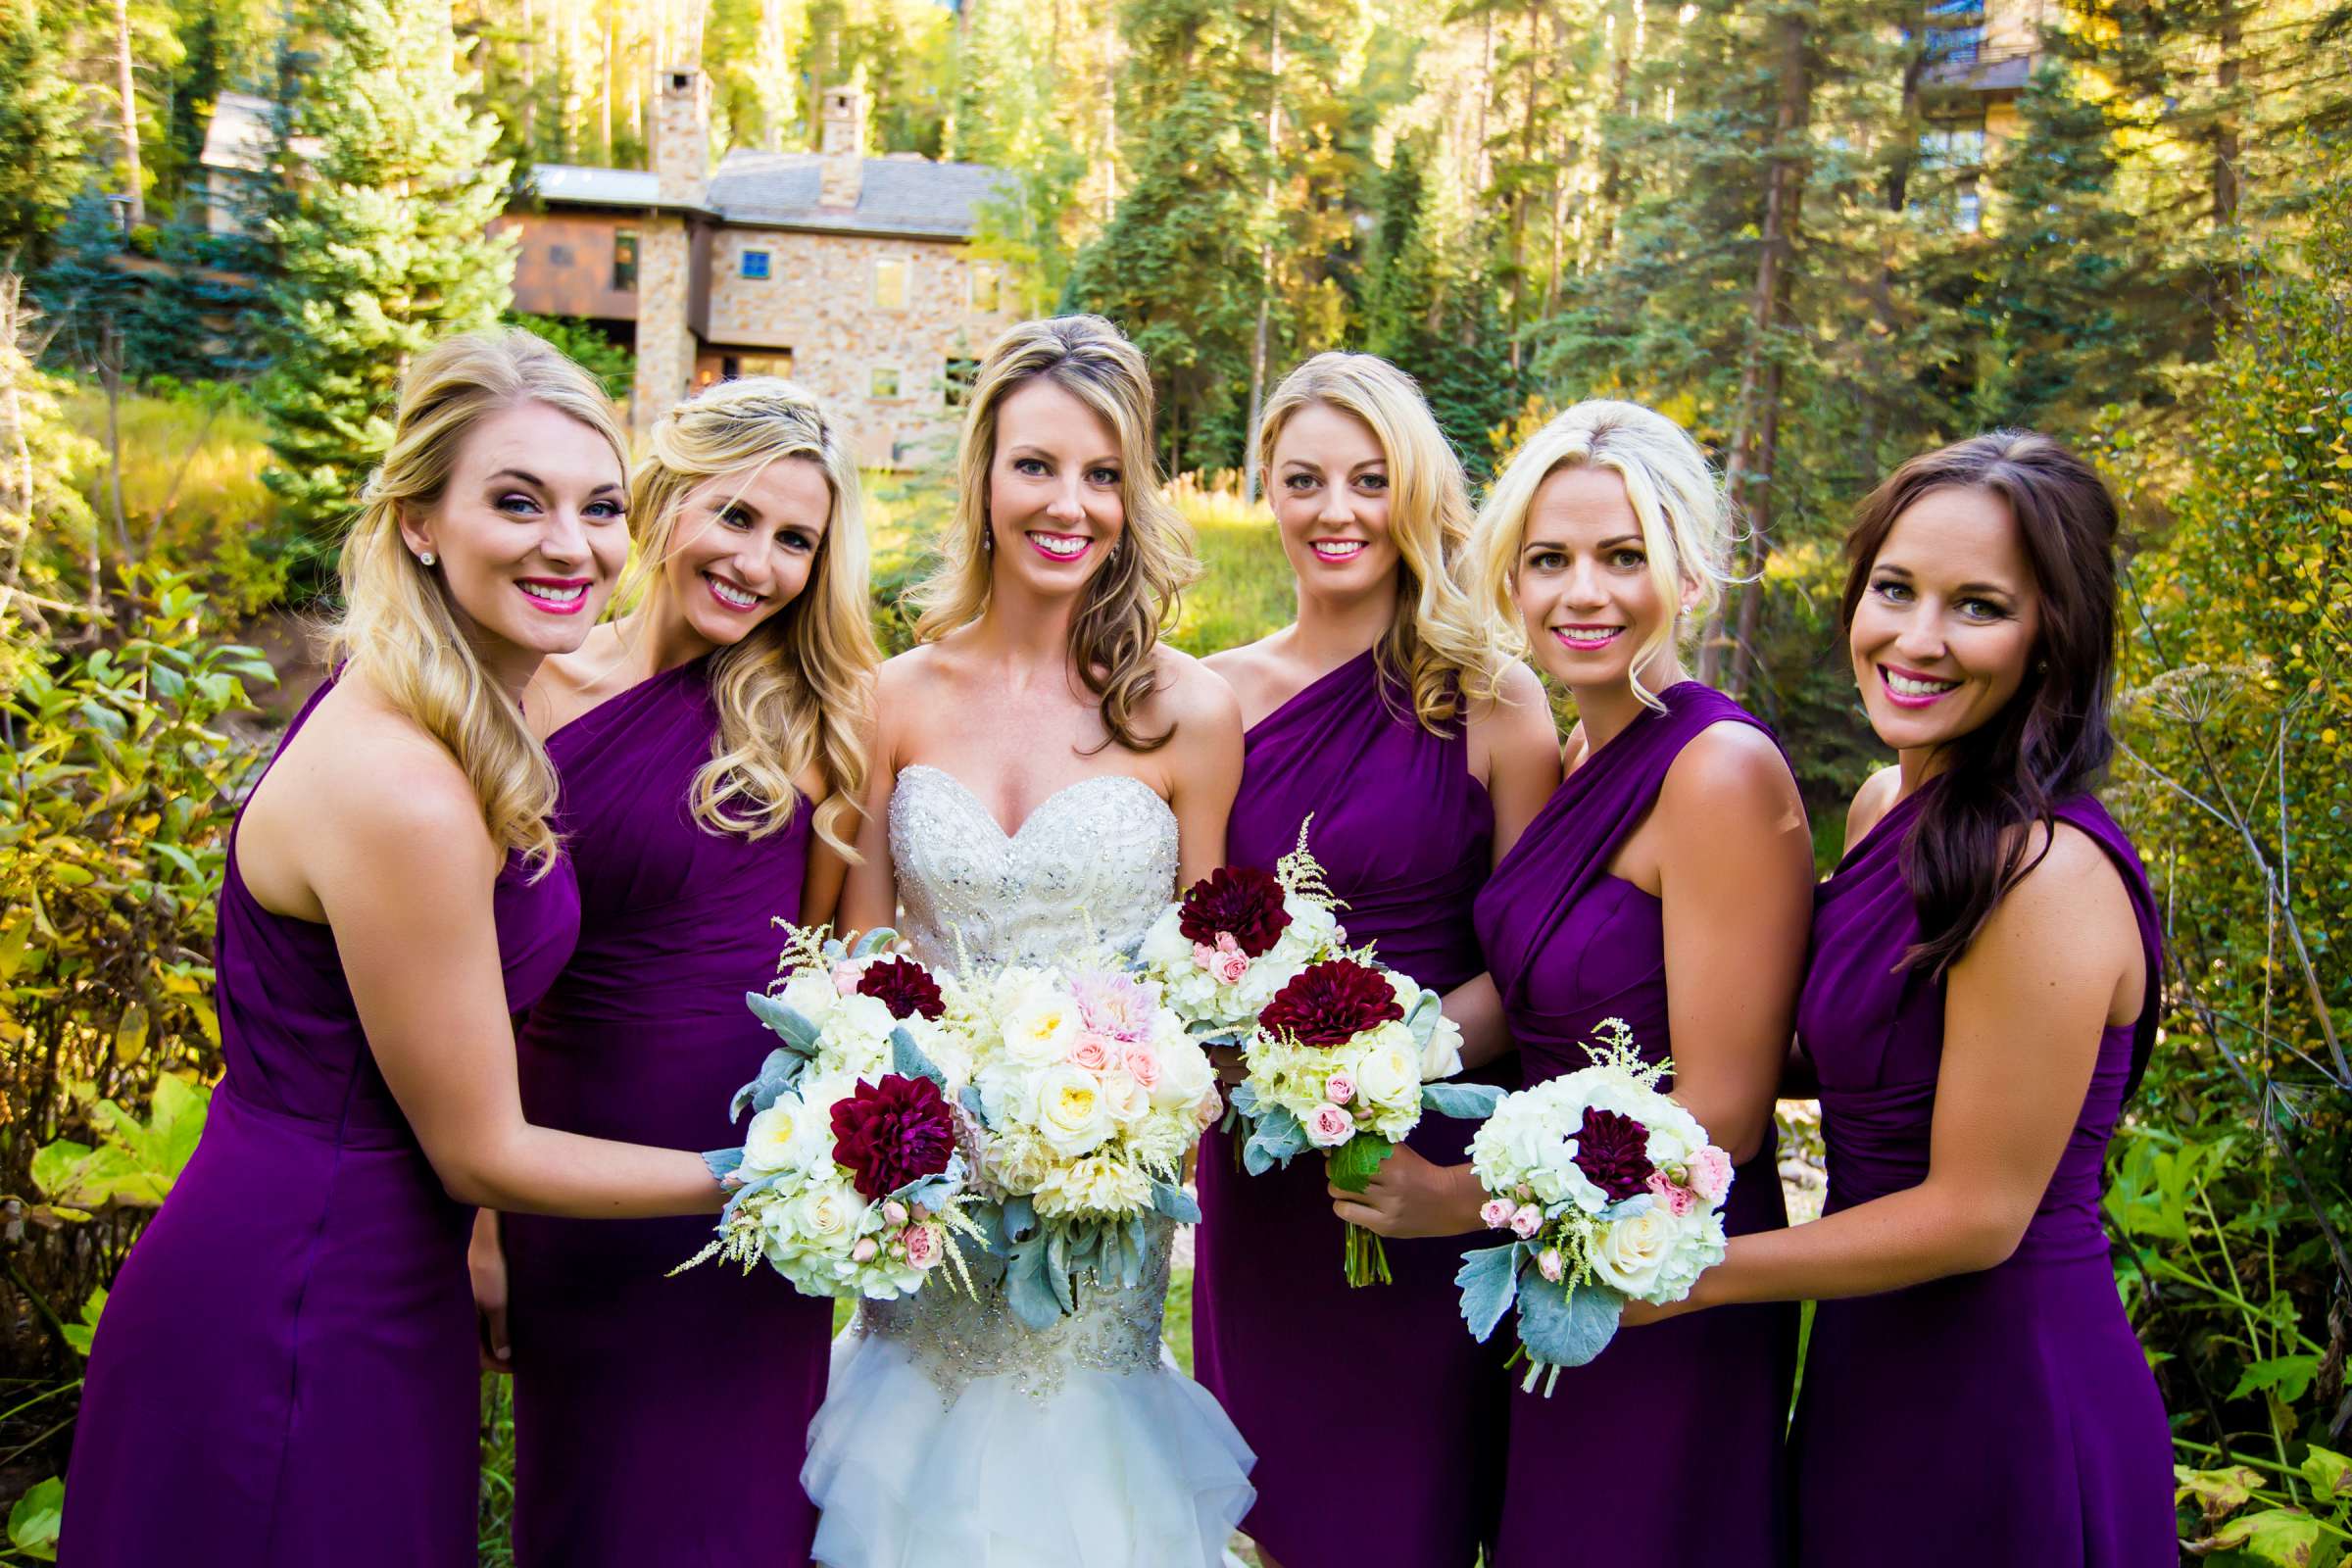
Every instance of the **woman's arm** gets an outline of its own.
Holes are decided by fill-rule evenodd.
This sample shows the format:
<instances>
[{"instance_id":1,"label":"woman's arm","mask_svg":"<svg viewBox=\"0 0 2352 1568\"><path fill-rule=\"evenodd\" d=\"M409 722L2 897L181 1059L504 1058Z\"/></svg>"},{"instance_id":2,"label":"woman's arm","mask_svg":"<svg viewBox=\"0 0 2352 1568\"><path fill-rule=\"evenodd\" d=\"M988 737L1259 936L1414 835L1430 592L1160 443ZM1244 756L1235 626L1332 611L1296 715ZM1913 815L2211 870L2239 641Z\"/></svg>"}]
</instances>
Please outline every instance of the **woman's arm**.
<instances>
[{"instance_id":1,"label":"woman's arm","mask_svg":"<svg viewBox=\"0 0 2352 1568\"><path fill-rule=\"evenodd\" d=\"M587 1217L635 1217L715 1211L724 1196L697 1153L592 1139L533 1126L523 1116L491 899L502 857L487 835L472 789L446 755L418 745L351 745L315 777L327 785L308 802L315 826L300 850L305 879L326 916L372 1055L447 1191L459 1201L507 1210Z\"/></svg>"},{"instance_id":2,"label":"woman's arm","mask_svg":"<svg viewBox=\"0 0 2352 1568\"><path fill-rule=\"evenodd\" d=\"M1559 738L1542 683L1526 665L1514 662L1506 672L1497 702L1471 715L1468 728L1473 763L1492 802L1494 822L1491 864L1498 864L1558 787L1562 777ZM1489 975L1483 973L1446 994L1444 1010L1462 1032L1462 1060L1465 1068L1483 1067L1512 1050L1498 991Z\"/></svg>"},{"instance_id":3,"label":"woman's arm","mask_svg":"<svg viewBox=\"0 0 2352 1568\"><path fill-rule=\"evenodd\" d=\"M1240 785L1244 755L1240 706L1230 686L1191 659L1162 650L1166 685L1153 697L1153 724L1174 724L1177 733L1157 755L1168 768L1169 802L1179 828L1179 890L1190 886L1224 864L1230 812Z\"/></svg>"},{"instance_id":4,"label":"woman's arm","mask_svg":"<svg viewBox=\"0 0 2352 1568\"><path fill-rule=\"evenodd\" d=\"M2042 1200L2083 1104L2105 1028L2117 1010L2128 1016L2143 980L2138 933L2123 884L2099 848L2077 830L2063 826L2047 857L2003 897L1984 930L1947 976L1944 1032L1931 1136L1929 1172L1918 1185L1800 1226L1734 1238L1724 1261L1702 1275L1688 1301L1662 1309L1629 1303L1629 1323L1731 1302L1841 1298L1879 1293L1995 1266L2012 1255Z\"/></svg>"},{"instance_id":5,"label":"woman's arm","mask_svg":"<svg viewBox=\"0 0 2352 1568\"><path fill-rule=\"evenodd\" d=\"M875 672L876 716L868 750L868 779L862 814L855 844L858 862L847 867L835 913L837 930L845 938L875 928L894 926L897 916L895 870L890 855L888 809L899 764L895 749L895 713L904 701L904 668L900 660L892 660Z\"/></svg>"},{"instance_id":6,"label":"woman's arm","mask_svg":"<svg viewBox=\"0 0 2352 1568\"><path fill-rule=\"evenodd\" d=\"M1809 935L1813 874L1810 833L1793 778L1771 738L1743 723L1713 725L1685 748L1668 772L1655 810L1675 1096L1738 1164L1754 1155L1770 1130L1773 1104L1788 1049Z\"/></svg>"}]
</instances>

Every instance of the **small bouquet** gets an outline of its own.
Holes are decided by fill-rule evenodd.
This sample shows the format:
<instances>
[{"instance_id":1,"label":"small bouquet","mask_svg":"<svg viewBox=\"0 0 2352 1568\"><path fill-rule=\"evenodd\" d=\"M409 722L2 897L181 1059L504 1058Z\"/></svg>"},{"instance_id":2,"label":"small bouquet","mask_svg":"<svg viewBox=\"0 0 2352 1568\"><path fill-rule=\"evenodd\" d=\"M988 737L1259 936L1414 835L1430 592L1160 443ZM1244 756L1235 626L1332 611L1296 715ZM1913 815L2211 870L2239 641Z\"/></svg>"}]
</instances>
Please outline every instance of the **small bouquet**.
<instances>
[{"instance_id":1,"label":"small bouquet","mask_svg":"<svg viewBox=\"0 0 2352 1568\"><path fill-rule=\"evenodd\" d=\"M1547 1397L1561 1367L1583 1365L1597 1356L1614 1335L1626 1298L1660 1304L1684 1299L1700 1274L1725 1256L1726 1242L1721 1211L1732 1183L1732 1162L1691 1114L1655 1087L1672 1065L1642 1060L1623 1020L1609 1018L1598 1027L1605 1044L1586 1048L1593 1065L1503 1097L1471 1141L1471 1164L1490 1200L1481 1211L1486 1225L1512 1234L1507 1244L1467 1253L1456 1277L1463 1314L1474 1336L1483 1343L1516 1301L1520 1352L1531 1362L1524 1389L1544 1377Z\"/></svg>"},{"instance_id":2,"label":"small bouquet","mask_svg":"<svg viewBox=\"0 0 2352 1568\"><path fill-rule=\"evenodd\" d=\"M1219 1110L1213 1069L1177 1015L1161 1003L1159 987L1104 959L1049 968L1014 966L951 985L947 1016L971 1034L975 1070L960 1099L979 1129L976 1180L987 1201L979 1216L990 1250L1004 1261L1007 1305L1026 1326L1040 1330L1075 1308L1077 1279L1087 1271L1114 1289L1142 1282L1150 1245L1145 1222L1155 1213L1184 1224L1200 1220L1198 1205L1180 1185L1187 1155Z\"/></svg>"},{"instance_id":3,"label":"small bouquet","mask_svg":"<svg viewBox=\"0 0 2352 1568\"><path fill-rule=\"evenodd\" d=\"M673 1274L717 1254L748 1269L763 1258L807 1296L889 1299L917 1291L944 1259L963 1265L953 1236L982 1237L968 1214L968 1169L948 1079L923 1045L960 1050L935 978L910 960L880 956L888 932L871 934L851 954L819 932L795 927L779 967L781 995L750 993L749 1005L784 1041L734 1098L731 1115L753 1112L742 1146L705 1154L711 1171L734 1188L718 1221L716 1238Z\"/></svg>"},{"instance_id":4,"label":"small bouquet","mask_svg":"<svg viewBox=\"0 0 2352 1568\"><path fill-rule=\"evenodd\" d=\"M1311 963L1340 955L1347 937L1336 916L1336 904L1306 847L1307 823L1302 821L1298 849L1281 860L1273 874L1251 867L1221 867L1187 890L1147 931L1137 956L1144 975L1159 985L1165 1001L1195 1036L1209 1044L1238 1045L1248 1040L1259 1014L1275 994Z\"/></svg>"},{"instance_id":5,"label":"small bouquet","mask_svg":"<svg viewBox=\"0 0 2352 1568\"><path fill-rule=\"evenodd\" d=\"M1277 992L1262 1009L1243 1054L1248 1075L1232 1092L1233 1111L1251 1126L1241 1155L1248 1171L1256 1175L1310 1149L1324 1152L1333 1184L1359 1193L1399 1142L1416 1126L1425 1106L1454 1114L1478 1115L1494 1102L1476 1087L1434 1084L1460 1071L1459 1028L1443 1016L1441 998L1406 977L1372 963L1367 956L1341 956L1308 965ZM1347 1228L1344 1269L1351 1286L1391 1280L1381 1238L1350 1223Z\"/></svg>"}]
</instances>

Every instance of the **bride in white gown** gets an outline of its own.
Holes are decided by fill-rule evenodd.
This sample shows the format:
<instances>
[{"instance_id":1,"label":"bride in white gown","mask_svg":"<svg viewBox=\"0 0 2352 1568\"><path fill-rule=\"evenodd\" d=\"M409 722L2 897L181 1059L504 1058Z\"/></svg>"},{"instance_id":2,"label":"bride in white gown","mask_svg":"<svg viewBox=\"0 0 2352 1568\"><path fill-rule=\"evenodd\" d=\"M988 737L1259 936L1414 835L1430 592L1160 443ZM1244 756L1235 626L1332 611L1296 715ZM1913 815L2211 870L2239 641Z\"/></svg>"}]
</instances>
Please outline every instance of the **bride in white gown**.
<instances>
[{"instance_id":1,"label":"bride in white gown","mask_svg":"<svg viewBox=\"0 0 2352 1568\"><path fill-rule=\"evenodd\" d=\"M841 909L845 928L895 925L928 963L1038 958L1092 937L1131 949L1177 887L1217 866L1243 757L1239 709L1221 681L1156 639L1167 606L1196 571L1181 523L1153 485L1151 389L1143 356L1098 317L1023 323L993 347L971 389L958 461L958 500L939 571L918 590L920 646L883 666L875 787ZM811 1428L803 1483L822 1513L812 1555L827 1568L1209 1568L1251 1500L1251 1452L1214 1399L1176 1368L1161 1341L1171 1227L1157 1221L1152 1267L1140 1286L1084 1291L1077 1311L1044 1333L1024 1329L993 1292L974 1299L936 1288L900 1303L866 1303L836 1347L828 1398Z\"/></svg>"}]
</instances>

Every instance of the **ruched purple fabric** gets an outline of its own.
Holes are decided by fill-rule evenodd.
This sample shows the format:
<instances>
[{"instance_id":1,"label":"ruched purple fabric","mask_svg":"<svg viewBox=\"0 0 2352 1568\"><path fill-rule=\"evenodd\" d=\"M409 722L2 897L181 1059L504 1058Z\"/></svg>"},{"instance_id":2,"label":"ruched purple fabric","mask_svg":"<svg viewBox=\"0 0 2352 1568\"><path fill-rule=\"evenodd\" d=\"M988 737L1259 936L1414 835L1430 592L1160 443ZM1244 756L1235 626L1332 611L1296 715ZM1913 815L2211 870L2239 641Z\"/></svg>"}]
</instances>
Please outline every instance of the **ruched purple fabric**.
<instances>
[{"instance_id":1,"label":"ruched purple fabric","mask_svg":"<svg viewBox=\"0 0 2352 1568\"><path fill-rule=\"evenodd\" d=\"M2104 1153L2135 1067L2153 1044L2162 965L2155 904L2133 847L2097 801L2087 795L2062 803L2056 815L2101 845L2128 888L2142 936L2149 984L2137 1022L2103 1031L2091 1084L2056 1172L2015 1254L1999 1266L1879 1296L1821 1303L1813 1325L1792 1443L1799 1560L1809 1568L1856 1568L1887 1562L1890 1548L1920 1568L1961 1568L1993 1562L2141 1568L2176 1562L2169 1431L2155 1384L2119 1301L2099 1212ZM1920 932L1900 855L1923 795L1915 793L1889 810L1816 893L1813 953L1799 1009L1799 1037L1819 1075L1832 1213L1916 1185L1926 1176L1943 1034L1944 985L1899 965Z\"/></svg>"},{"instance_id":2,"label":"ruched purple fabric","mask_svg":"<svg viewBox=\"0 0 2352 1568\"><path fill-rule=\"evenodd\" d=\"M1621 1333L1592 1363L1561 1373L1551 1396L1510 1390L1505 1488L1495 1568L1676 1568L1698 1563L1763 1568L1786 1561L1784 1432L1793 1370L1797 1315L1794 1305L1729 1307ZM1571 773L1501 863L1477 903L1477 924L1530 1085L1581 1068L1601 1021L1621 1017L1650 1060L1671 1053L1669 984L1707 985L1709 976L1668 976L1661 902L1606 868L1652 808L1674 761L1700 733L1721 722L1767 728L1729 698L1691 681L1661 693L1664 711L1646 710ZM1761 1151L1739 1168L1725 1213L1727 1231L1742 1235L1787 1223L1770 1133ZM1588 1482L1606 1491L1606 1505L1564 1509L1562 1497Z\"/></svg>"},{"instance_id":3,"label":"ruched purple fabric","mask_svg":"<svg viewBox=\"0 0 2352 1568\"><path fill-rule=\"evenodd\" d=\"M1238 1170L1232 1143L1212 1132L1200 1153L1200 1224L1195 1293L1197 1371L1255 1450L1258 1499L1242 1527L1288 1568L1357 1568L1372 1562L1467 1568L1491 1527L1502 1415L1500 1354L1462 1332L1452 1281L1461 1246L1446 1238L1387 1242L1394 1284L1350 1289L1342 1274L1344 1226L1331 1211L1322 1160L1307 1157L1256 1178ZM1374 942L1383 961L1442 994L1483 971L1469 909L1490 866L1494 816L1485 788L1470 771L1463 731L1436 736L1413 718L1408 695L1384 681L1369 651L1313 682L1249 731L1244 776L1228 831L1229 860L1269 869L1296 846L1301 822L1312 813L1309 847L1328 873L1350 943ZM1410 1137L1412 1147L1439 1163L1461 1162L1472 1124L1430 1116Z\"/></svg>"},{"instance_id":4,"label":"ruched purple fabric","mask_svg":"<svg viewBox=\"0 0 2352 1568\"><path fill-rule=\"evenodd\" d=\"M232 833L219 910L216 994L225 1066L199 1148L115 1282L92 1348L69 1478L60 1560L74 1568L469 1568L476 1558L478 1388L473 1308L465 1256L473 1210L448 1197L371 1057L329 927L266 910L241 882ZM495 888L495 915L510 1008L530 1005L568 957L577 924L577 900L568 860L534 882L511 863ZM298 733L332 682L301 709L280 748Z\"/></svg>"},{"instance_id":5,"label":"ruched purple fabric","mask_svg":"<svg viewBox=\"0 0 2352 1568\"><path fill-rule=\"evenodd\" d=\"M710 1239L709 1218L589 1222L509 1214L501 1222L510 1267L516 1427L514 1535L517 1562L549 1568L794 1568L807 1562L815 1514L797 1482L804 1433L825 1394L830 1303L801 1296L781 1278L712 1262L673 1279L664 1276ZM786 829L759 840L709 831L691 815L690 793L718 724L701 659L644 681L558 730L548 743L564 783L561 819L579 870L583 928L575 956L529 1016L519 1038L523 1104L534 1122L593 1136L704 1151L739 1141L727 1106L775 1043L744 1004L773 976L784 935L774 921L798 917L810 836L806 802ZM714 1456L749 1441L770 1452L773 1473L747 1495L742 1470Z\"/></svg>"}]
</instances>

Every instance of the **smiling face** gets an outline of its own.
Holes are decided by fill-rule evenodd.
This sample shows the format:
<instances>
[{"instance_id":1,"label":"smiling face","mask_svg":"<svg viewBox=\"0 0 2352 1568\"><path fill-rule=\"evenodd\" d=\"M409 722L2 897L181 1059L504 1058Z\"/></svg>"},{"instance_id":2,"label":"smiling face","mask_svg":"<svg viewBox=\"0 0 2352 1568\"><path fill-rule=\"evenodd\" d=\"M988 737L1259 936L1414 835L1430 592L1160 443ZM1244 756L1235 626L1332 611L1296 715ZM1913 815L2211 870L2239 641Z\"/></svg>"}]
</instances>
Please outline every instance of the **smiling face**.
<instances>
[{"instance_id":1,"label":"smiling face","mask_svg":"<svg viewBox=\"0 0 2352 1568\"><path fill-rule=\"evenodd\" d=\"M598 619L627 556L624 474L612 445L594 429L542 403L525 402L486 415L459 444L448 484L435 504L403 514L402 539L414 554L432 553L458 617L486 662L503 663L509 652L527 660L574 651Z\"/></svg>"},{"instance_id":2,"label":"smiling face","mask_svg":"<svg viewBox=\"0 0 2352 1568\"><path fill-rule=\"evenodd\" d=\"M1901 753L1943 747L1986 723L2018 693L2034 654L2041 616L2036 580L2022 534L2005 501L1984 488L1953 486L1928 491L1898 515L1879 547L1849 627L1849 650L1866 710L1881 741Z\"/></svg>"},{"instance_id":3,"label":"smiling face","mask_svg":"<svg viewBox=\"0 0 2352 1568\"><path fill-rule=\"evenodd\" d=\"M1513 579L1514 593L1536 660L1547 674L1571 689L1627 688L1638 654L1670 627L1681 607L1660 595L1640 520L1617 471L1579 464L1554 469L1537 490L1528 511Z\"/></svg>"},{"instance_id":4,"label":"smiling face","mask_svg":"<svg viewBox=\"0 0 2352 1568\"><path fill-rule=\"evenodd\" d=\"M1078 593L1115 551L1124 527L1123 465L1116 429L1091 407L1048 377L1037 375L1006 395L998 406L989 479L988 512L998 587L1014 582L1043 597L1064 597Z\"/></svg>"},{"instance_id":5,"label":"smiling face","mask_svg":"<svg viewBox=\"0 0 2352 1568\"><path fill-rule=\"evenodd\" d=\"M820 464L807 458L785 458L752 471L715 476L697 483L682 496L662 575L669 598L696 636L711 648L731 647L791 604L808 585L827 528L834 498Z\"/></svg>"},{"instance_id":6,"label":"smiling face","mask_svg":"<svg viewBox=\"0 0 2352 1568\"><path fill-rule=\"evenodd\" d=\"M1391 585L1400 556L1389 526L1391 483L1387 455L1373 431L1361 418L1325 403L1308 401L1281 424L1270 458L1268 491L1283 547L1302 591L1349 599Z\"/></svg>"}]
</instances>

